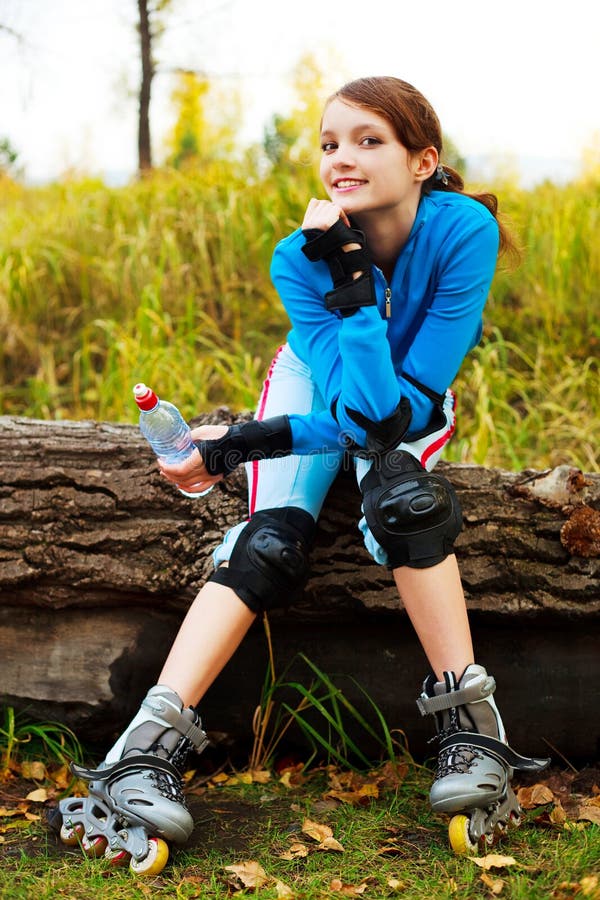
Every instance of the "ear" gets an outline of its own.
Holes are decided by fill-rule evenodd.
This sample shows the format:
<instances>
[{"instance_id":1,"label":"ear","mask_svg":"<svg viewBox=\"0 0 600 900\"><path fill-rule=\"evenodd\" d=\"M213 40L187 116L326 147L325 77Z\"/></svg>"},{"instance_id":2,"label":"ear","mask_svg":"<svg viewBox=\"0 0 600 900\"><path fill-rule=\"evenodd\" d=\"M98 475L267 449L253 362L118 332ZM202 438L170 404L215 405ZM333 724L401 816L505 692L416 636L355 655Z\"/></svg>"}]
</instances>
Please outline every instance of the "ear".
<instances>
[{"instance_id":1,"label":"ear","mask_svg":"<svg viewBox=\"0 0 600 900\"><path fill-rule=\"evenodd\" d=\"M438 152L435 147L431 146L413 156L413 173L416 180L420 181L424 181L433 175L437 167L439 160Z\"/></svg>"}]
</instances>

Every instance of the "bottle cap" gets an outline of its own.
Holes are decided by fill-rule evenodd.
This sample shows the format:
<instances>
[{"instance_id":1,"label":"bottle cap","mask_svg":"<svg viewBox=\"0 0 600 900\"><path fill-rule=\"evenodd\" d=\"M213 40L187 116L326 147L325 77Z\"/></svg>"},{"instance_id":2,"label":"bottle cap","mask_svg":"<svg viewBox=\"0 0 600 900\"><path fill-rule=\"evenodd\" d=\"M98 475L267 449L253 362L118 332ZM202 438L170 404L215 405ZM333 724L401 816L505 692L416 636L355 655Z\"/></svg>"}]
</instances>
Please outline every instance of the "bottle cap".
<instances>
[{"instance_id":1,"label":"bottle cap","mask_svg":"<svg viewBox=\"0 0 600 900\"><path fill-rule=\"evenodd\" d=\"M156 394L143 383L137 383L133 389L134 397L137 404L140 409L146 411L153 409L159 402Z\"/></svg>"}]
</instances>

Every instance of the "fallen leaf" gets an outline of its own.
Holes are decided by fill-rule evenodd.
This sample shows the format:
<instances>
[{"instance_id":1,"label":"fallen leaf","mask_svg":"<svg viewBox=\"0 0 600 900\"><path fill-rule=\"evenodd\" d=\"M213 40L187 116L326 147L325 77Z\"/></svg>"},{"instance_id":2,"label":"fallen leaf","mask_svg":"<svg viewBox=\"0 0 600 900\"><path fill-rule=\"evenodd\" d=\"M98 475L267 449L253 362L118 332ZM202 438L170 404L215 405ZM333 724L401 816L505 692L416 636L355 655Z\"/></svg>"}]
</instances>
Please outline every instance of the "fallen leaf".
<instances>
[{"instance_id":1,"label":"fallen leaf","mask_svg":"<svg viewBox=\"0 0 600 900\"><path fill-rule=\"evenodd\" d=\"M274 885L277 897L281 900L294 900L295 895L292 889L287 885L281 881L277 880Z\"/></svg>"},{"instance_id":2,"label":"fallen leaf","mask_svg":"<svg viewBox=\"0 0 600 900\"><path fill-rule=\"evenodd\" d=\"M281 854L279 858L286 860L291 860L301 858L308 856L309 850L307 846L300 842L293 842L288 850Z\"/></svg>"},{"instance_id":3,"label":"fallen leaf","mask_svg":"<svg viewBox=\"0 0 600 900\"><path fill-rule=\"evenodd\" d=\"M404 890L405 886L404 882L403 882L396 878L389 878L387 882L387 886L390 890L399 892Z\"/></svg>"},{"instance_id":4,"label":"fallen leaf","mask_svg":"<svg viewBox=\"0 0 600 900\"><path fill-rule=\"evenodd\" d=\"M38 781L43 780L46 776L46 768L43 762L39 761L24 761L21 765L21 769L22 775L25 779Z\"/></svg>"},{"instance_id":5,"label":"fallen leaf","mask_svg":"<svg viewBox=\"0 0 600 900\"><path fill-rule=\"evenodd\" d=\"M482 882L490 889L491 893L495 895L499 895L502 891L505 885L505 881L500 878L494 878L488 875L484 872L480 877Z\"/></svg>"},{"instance_id":6,"label":"fallen leaf","mask_svg":"<svg viewBox=\"0 0 600 900\"><path fill-rule=\"evenodd\" d=\"M40 821L42 816L27 812L25 814L25 818L29 821L33 822L34 821Z\"/></svg>"},{"instance_id":7,"label":"fallen leaf","mask_svg":"<svg viewBox=\"0 0 600 900\"><path fill-rule=\"evenodd\" d=\"M233 877L229 879L234 887L241 888L257 888L261 887L269 881L265 871L259 863L255 861L244 861L244 862L224 867L226 872L231 872Z\"/></svg>"},{"instance_id":8,"label":"fallen leaf","mask_svg":"<svg viewBox=\"0 0 600 900\"><path fill-rule=\"evenodd\" d=\"M320 851L329 851L344 852L344 847L334 838L331 836L326 838L318 845L316 849Z\"/></svg>"},{"instance_id":9,"label":"fallen leaf","mask_svg":"<svg viewBox=\"0 0 600 900\"><path fill-rule=\"evenodd\" d=\"M44 788L38 788L27 795L25 799L33 802L37 802L42 803L48 801L48 791Z\"/></svg>"},{"instance_id":10,"label":"fallen leaf","mask_svg":"<svg viewBox=\"0 0 600 900\"><path fill-rule=\"evenodd\" d=\"M554 807L549 816L551 822L556 825L562 826L567 820L567 816L565 811L560 801L557 801Z\"/></svg>"},{"instance_id":11,"label":"fallen leaf","mask_svg":"<svg viewBox=\"0 0 600 900\"><path fill-rule=\"evenodd\" d=\"M582 804L579 809L577 816L578 821L589 821L600 826L600 808L595 806Z\"/></svg>"},{"instance_id":12,"label":"fallen leaf","mask_svg":"<svg viewBox=\"0 0 600 900\"><path fill-rule=\"evenodd\" d=\"M538 806L547 804L551 802L555 799L552 791L544 784L538 783L530 787L520 788L517 793L517 800L523 809L532 809Z\"/></svg>"},{"instance_id":13,"label":"fallen leaf","mask_svg":"<svg viewBox=\"0 0 600 900\"><path fill-rule=\"evenodd\" d=\"M598 891L599 881L598 876L585 876L580 881L580 885L582 894L587 897L591 897L595 898L600 897L600 891Z\"/></svg>"},{"instance_id":14,"label":"fallen leaf","mask_svg":"<svg viewBox=\"0 0 600 900\"><path fill-rule=\"evenodd\" d=\"M64 790L69 786L72 777L68 767L66 764L50 772L48 776L58 788Z\"/></svg>"},{"instance_id":15,"label":"fallen leaf","mask_svg":"<svg viewBox=\"0 0 600 900\"><path fill-rule=\"evenodd\" d=\"M13 808L0 807L0 818L18 816L23 814L22 810Z\"/></svg>"},{"instance_id":16,"label":"fallen leaf","mask_svg":"<svg viewBox=\"0 0 600 900\"><path fill-rule=\"evenodd\" d=\"M510 856L504 856L496 854L489 854L484 857L469 857L470 860L485 870L492 868L499 868L516 864L515 858Z\"/></svg>"},{"instance_id":17,"label":"fallen leaf","mask_svg":"<svg viewBox=\"0 0 600 900\"><path fill-rule=\"evenodd\" d=\"M347 884L336 878L331 881L329 887L330 890L336 893L340 893L346 896L360 896L368 888L368 882L363 882L358 885Z\"/></svg>"},{"instance_id":18,"label":"fallen leaf","mask_svg":"<svg viewBox=\"0 0 600 900\"><path fill-rule=\"evenodd\" d=\"M267 770L251 770L250 774L251 774L253 781L257 783L264 784L271 780L271 773Z\"/></svg>"},{"instance_id":19,"label":"fallen leaf","mask_svg":"<svg viewBox=\"0 0 600 900\"><path fill-rule=\"evenodd\" d=\"M302 827L302 832L319 843L324 842L326 838L329 838L333 836L333 831L329 826L315 822L305 817Z\"/></svg>"}]
</instances>

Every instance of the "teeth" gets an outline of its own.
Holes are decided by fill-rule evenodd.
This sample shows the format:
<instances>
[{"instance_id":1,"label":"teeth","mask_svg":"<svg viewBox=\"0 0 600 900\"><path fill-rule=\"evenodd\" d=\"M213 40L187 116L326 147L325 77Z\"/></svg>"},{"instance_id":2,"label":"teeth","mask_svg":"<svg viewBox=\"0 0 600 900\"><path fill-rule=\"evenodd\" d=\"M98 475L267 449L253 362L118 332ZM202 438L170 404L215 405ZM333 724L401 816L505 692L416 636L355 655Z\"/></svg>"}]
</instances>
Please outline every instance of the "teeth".
<instances>
[{"instance_id":1,"label":"teeth","mask_svg":"<svg viewBox=\"0 0 600 900\"><path fill-rule=\"evenodd\" d=\"M342 180L337 182L336 183L336 187L340 188L344 188L359 185L364 182L357 180Z\"/></svg>"}]
</instances>

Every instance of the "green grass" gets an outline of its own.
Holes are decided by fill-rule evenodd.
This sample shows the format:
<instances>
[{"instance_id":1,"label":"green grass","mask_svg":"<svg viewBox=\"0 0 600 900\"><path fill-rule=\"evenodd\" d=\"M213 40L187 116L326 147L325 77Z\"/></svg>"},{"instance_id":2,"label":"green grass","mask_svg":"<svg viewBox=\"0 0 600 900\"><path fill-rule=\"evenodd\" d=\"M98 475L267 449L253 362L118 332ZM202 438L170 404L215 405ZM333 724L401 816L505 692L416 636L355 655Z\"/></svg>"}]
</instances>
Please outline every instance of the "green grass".
<instances>
[{"instance_id":1,"label":"green grass","mask_svg":"<svg viewBox=\"0 0 600 900\"><path fill-rule=\"evenodd\" d=\"M111 869L102 861L84 860L76 851L65 854L41 823L32 823L28 829L29 853L6 857L0 872L0 896L13 898L56 897L134 900L141 897L228 898L233 890L227 881L227 866L253 860L262 866L269 881L253 895L268 900L278 897L277 881L289 886L295 899L312 900L345 895L331 889L333 879L364 890L355 896L374 898L401 896L417 900L491 897L491 888L482 881L482 870L467 858L457 858L448 850L445 819L430 812L426 800L430 774L412 766L399 786L360 806L322 800L328 786L324 773L315 772L303 786L290 790L277 783L230 786L210 791L205 802L205 820L188 846L174 853L168 867L158 876L144 880L122 870ZM537 809L493 851L514 857L516 863L486 873L492 879L502 879L501 897L520 900L596 896L597 892L584 893L598 873L600 828L590 824L580 828L542 827L536 823ZM344 852L320 852L301 830L305 818L330 826ZM295 840L304 843L311 851L303 858L287 860L280 858Z\"/></svg>"},{"instance_id":2,"label":"green grass","mask_svg":"<svg viewBox=\"0 0 600 900\"><path fill-rule=\"evenodd\" d=\"M240 178L240 164L224 162L205 171L158 171L153 177L116 189L88 179L29 189L3 180L4 198L0 211L0 414L132 422L137 418L130 387L141 379L178 404L188 419L224 403L237 412L253 408L272 354L290 327L269 277L269 263L274 244L300 223L307 198L321 193L313 168L297 166L293 172L263 170L249 159ZM467 359L455 385L459 399L459 433L448 458L514 469L567 463L598 472L600 305L600 255L597 251L600 198L600 176L594 173L566 186L545 184L527 192L504 184L495 189L523 248L522 264L514 271L499 266L486 311L484 341Z\"/></svg>"}]
</instances>

